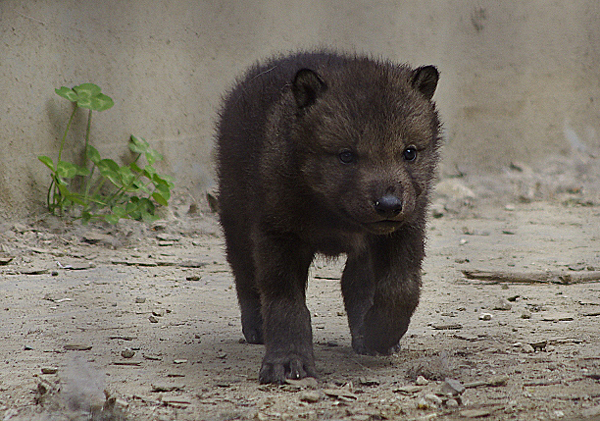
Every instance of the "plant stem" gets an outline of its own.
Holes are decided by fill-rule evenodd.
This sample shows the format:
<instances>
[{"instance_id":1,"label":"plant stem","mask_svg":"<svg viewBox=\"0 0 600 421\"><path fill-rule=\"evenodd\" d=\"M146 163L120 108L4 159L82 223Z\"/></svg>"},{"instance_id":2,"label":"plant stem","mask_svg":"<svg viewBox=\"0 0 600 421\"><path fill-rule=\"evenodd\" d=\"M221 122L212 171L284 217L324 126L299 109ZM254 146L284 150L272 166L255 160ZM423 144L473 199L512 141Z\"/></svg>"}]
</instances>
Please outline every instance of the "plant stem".
<instances>
[{"instance_id":1,"label":"plant stem","mask_svg":"<svg viewBox=\"0 0 600 421\"><path fill-rule=\"evenodd\" d=\"M85 187L84 192L84 197L83 199L86 204L86 206L83 211L88 210L87 205L89 201L89 190L91 186L91 181L93 177L94 171L96 167L95 163L91 168L90 174L86 179ZM86 148L86 157L87 155L87 146Z\"/></svg>"},{"instance_id":2,"label":"plant stem","mask_svg":"<svg viewBox=\"0 0 600 421\"><path fill-rule=\"evenodd\" d=\"M102 178L98 184L98 185L92 194L92 197L95 197L98 193L104 184L107 179L106 178ZM97 203L101 203L102 202L96 201Z\"/></svg>"},{"instance_id":3,"label":"plant stem","mask_svg":"<svg viewBox=\"0 0 600 421\"><path fill-rule=\"evenodd\" d=\"M92 110L90 109L89 111L87 125L85 139L84 157L83 166L85 168L87 168L87 150L89 142L90 133L92 116Z\"/></svg>"},{"instance_id":4,"label":"plant stem","mask_svg":"<svg viewBox=\"0 0 600 421\"><path fill-rule=\"evenodd\" d=\"M68 121L66 129L60 143L58 158L55 165L55 171L53 176L53 180L49 188L47 199L48 207L50 211L54 213L54 210L59 206L63 210L63 202L60 198L60 191L58 187L58 182L55 178L59 178L58 171L58 166L61 160L62 154L66 140L67 135L69 131L76 112L78 107L76 103ZM52 203L50 203L50 198L52 195Z\"/></svg>"},{"instance_id":5,"label":"plant stem","mask_svg":"<svg viewBox=\"0 0 600 421\"><path fill-rule=\"evenodd\" d=\"M68 121L68 123L60 145L58 158L55 169L56 171L58 167L58 163L61 161L62 153L66 139L69 130L73 120L76 111L78 107L76 103L75 102L75 106Z\"/></svg>"},{"instance_id":6,"label":"plant stem","mask_svg":"<svg viewBox=\"0 0 600 421\"><path fill-rule=\"evenodd\" d=\"M55 175L53 173L52 178L52 180L49 187L47 194L47 202L48 210L53 213L53 210L55 205L53 202L51 205L51 196L53 196L52 193L55 181L54 179Z\"/></svg>"}]
</instances>

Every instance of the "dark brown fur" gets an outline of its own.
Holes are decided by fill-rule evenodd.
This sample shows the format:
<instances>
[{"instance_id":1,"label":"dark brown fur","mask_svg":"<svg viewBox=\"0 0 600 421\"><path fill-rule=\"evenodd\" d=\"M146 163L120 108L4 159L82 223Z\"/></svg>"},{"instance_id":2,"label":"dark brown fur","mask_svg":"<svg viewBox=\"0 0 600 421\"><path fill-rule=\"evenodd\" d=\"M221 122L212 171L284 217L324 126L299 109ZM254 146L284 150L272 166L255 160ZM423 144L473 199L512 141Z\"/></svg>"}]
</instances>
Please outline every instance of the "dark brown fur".
<instances>
[{"instance_id":1,"label":"dark brown fur","mask_svg":"<svg viewBox=\"0 0 600 421\"><path fill-rule=\"evenodd\" d=\"M220 218L225 233L228 259L233 270L242 317L242 328L247 342L266 344L266 352L259 375L259 381L280 383L289 378L316 376L309 311L305 304L305 292L309 267L316 253L332 256L347 253L347 264L340 280L355 352L370 354L389 354L395 350L419 301L421 262L424 256L425 217L431 180L438 160L440 122L431 98L437 85L438 73L432 65L416 69L364 57L318 52L291 55L254 66L226 97L218 127L217 164L220 187Z\"/></svg>"}]
</instances>

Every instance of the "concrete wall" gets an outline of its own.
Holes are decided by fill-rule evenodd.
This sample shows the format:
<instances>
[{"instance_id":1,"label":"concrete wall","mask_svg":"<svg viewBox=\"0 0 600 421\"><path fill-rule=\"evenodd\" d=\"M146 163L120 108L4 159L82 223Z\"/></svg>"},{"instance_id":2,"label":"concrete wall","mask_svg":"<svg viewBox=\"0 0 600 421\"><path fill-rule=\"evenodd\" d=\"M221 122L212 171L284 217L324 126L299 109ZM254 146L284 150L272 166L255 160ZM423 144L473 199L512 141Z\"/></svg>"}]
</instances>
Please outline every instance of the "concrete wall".
<instances>
[{"instance_id":1,"label":"concrete wall","mask_svg":"<svg viewBox=\"0 0 600 421\"><path fill-rule=\"evenodd\" d=\"M0 217L19 218L42 210L50 175L35 157L43 153L55 158L71 105L54 94L54 88L93 81L117 102L114 108L94 116L91 142L108 158L126 157L126 142L131 133L144 137L167 157L161 169L177 177L177 187L198 194L211 183L213 125L221 94L244 68L259 58L291 49L325 46L373 54L416 65L436 64L443 75L436 97L445 123L447 140L443 168L448 172L458 164L462 170L495 171L515 159L536 165L548 154L569 153L572 148L587 149L599 148L600 81L600 3L596 0L561 1L535 0L504 2L493 0L426 0L416 1L336 0L284 1L102 0L0 0ZM85 114L76 121L65 158L74 159L81 154Z\"/></svg>"}]
</instances>

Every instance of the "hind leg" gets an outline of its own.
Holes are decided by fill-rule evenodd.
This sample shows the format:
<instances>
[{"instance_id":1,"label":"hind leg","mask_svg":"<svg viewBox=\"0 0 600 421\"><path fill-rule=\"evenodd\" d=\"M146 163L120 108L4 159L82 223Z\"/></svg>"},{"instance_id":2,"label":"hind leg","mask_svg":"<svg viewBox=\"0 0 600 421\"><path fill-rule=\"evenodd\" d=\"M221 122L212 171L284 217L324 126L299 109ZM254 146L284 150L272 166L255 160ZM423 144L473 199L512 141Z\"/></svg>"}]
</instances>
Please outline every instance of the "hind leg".
<instances>
[{"instance_id":1,"label":"hind leg","mask_svg":"<svg viewBox=\"0 0 600 421\"><path fill-rule=\"evenodd\" d=\"M305 303L305 292L309 267L314 253L296 238L281 235L273 236L261 232L257 236L256 258L257 280L261 292L264 327L265 353L259 374L259 382L264 383L284 383L286 378L299 379L306 377L316 377L316 373L313 350L310 313Z\"/></svg>"},{"instance_id":2,"label":"hind leg","mask_svg":"<svg viewBox=\"0 0 600 421\"><path fill-rule=\"evenodd\" d=\"M236 288L241 314L242 331L247 342L253 344L264 344L263 327L263 321L261 313L261 307L260 296L254 284L254 278L246 273L241 274L238 269L236 276Z\"/></svg>"},{"instance_id":3,"label":"hind leg","mask_svg":"<svg viewBox=\"0 0 600 421\"><path fill-rule=\"evenodd\" d=\"M227 258L231 266L234 275L237 295L241 313L242 331L247 342L253 344L260 344L264 343L263 329L263 322L261 312L261 304L260 295L256 284L255 273L255 267L251 251L251 243L249 239L242 230L231 229L231 225L227 224L227 218L222 218L226 238Z\"/></svg>"}]
</instances>

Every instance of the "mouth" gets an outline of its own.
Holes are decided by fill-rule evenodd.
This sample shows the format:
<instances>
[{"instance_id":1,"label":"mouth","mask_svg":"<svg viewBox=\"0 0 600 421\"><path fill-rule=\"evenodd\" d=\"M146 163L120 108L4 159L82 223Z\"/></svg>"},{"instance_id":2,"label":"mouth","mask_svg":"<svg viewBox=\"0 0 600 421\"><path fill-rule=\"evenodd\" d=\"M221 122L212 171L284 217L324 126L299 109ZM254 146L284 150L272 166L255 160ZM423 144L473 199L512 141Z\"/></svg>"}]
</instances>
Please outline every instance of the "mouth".
<instances>
[{"instance_id":1,"label":"mouth","mask_svg":"<svg viewBox=\"0 0 600 421\"><path fill-rule=\"evenodd\" d=\"M403 221L383 220L375 222L369 223L364 225L367 230L375 234L382 235L391 233L397 230L403 223Z\"/></svg>"}]
</instances>

